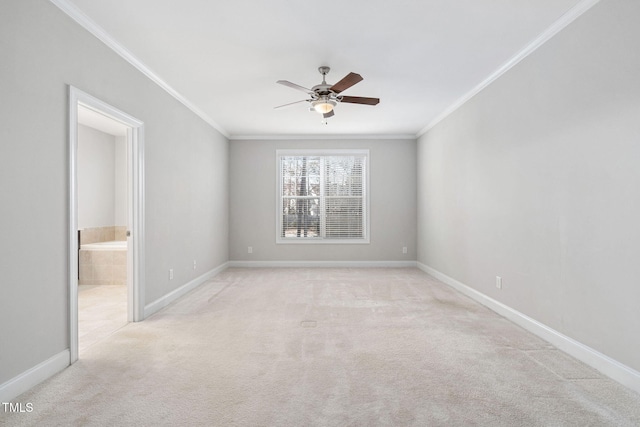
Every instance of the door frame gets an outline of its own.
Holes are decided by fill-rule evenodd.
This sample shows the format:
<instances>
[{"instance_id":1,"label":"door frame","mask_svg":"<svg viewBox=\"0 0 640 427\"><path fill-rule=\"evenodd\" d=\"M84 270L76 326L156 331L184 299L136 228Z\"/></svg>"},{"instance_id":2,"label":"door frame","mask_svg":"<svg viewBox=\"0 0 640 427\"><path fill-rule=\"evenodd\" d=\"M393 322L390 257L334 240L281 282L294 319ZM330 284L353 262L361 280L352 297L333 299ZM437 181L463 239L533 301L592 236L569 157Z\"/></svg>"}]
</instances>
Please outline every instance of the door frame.
<instances>
[{"instance_id":1,"label":"door frame","mask_svg":"<svg viewBox=\"0 0 640 427\"><path fill-rule=\"evenodd\" d=\"M121 123L128 127L127 134L127 213L128 217L127 286L127 320L136 322L144 320L144 298L145 280L144 267L145 253L144 249L145 223L144 219L145 193L144 168L144 123L132 116L70 85L69 90L69 251L69 334L70 364L78 360L79 345L78 334L78 234L77 158L78 138L78 104L86 107Z\"/></svg>"}]
</instances>

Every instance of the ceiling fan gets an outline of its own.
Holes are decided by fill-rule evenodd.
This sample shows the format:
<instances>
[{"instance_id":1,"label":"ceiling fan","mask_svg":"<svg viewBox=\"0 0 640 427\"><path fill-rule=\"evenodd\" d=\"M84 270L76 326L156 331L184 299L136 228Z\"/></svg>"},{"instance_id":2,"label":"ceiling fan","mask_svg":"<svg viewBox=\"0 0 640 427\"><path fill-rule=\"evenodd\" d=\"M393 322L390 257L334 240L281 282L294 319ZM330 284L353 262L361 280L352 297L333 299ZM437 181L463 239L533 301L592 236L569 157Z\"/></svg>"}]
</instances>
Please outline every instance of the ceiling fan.
<instances>
[{"instance_id":1,"label":"ceiling fan","mask_svg":"<svg viewBox=\"0 0 640 427\"><path fill-rule=\"evenodd\" d=\"M334 107L339 103L346 103L370 105L376 105L380 102L379 98L359 97L340 95L343 91L363 80L359 74L351 72L338 82L332 85L326 83L326 75L330 72L330 67L326 66L322 66L317 69L323 75L323 80L321 84L316 85L309 89L285 80L278 80L277 83L305 92L309 95L309 99L307 99L275 107L276 109L303 102L308 102L310 105L310 111L315 111L323 115L325 125L326 119L334 115Z\"/></svg>"}]
</instances>

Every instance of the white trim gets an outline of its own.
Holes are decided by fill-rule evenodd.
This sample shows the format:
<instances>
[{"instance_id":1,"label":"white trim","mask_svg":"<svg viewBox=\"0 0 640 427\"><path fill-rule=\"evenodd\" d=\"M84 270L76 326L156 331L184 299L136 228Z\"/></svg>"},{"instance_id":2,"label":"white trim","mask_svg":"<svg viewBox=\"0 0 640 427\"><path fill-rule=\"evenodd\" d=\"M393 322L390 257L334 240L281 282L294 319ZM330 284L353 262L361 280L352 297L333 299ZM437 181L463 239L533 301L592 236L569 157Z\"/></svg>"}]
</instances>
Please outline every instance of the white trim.
<instances>
[{"instance_id":1,"label":"white trim","mask_svg":"<svg viewBox=\"0 0 640 427\"><path fill-rule=\"evenodd\" d=\"M228 261L229 267L246 268L384 268L407 268L416 267L416 261L242 261Z\"/></svg>"},{"instance_id":2,"label":"white trim","mask_svg":"<svg viewBox=\"0 0 640 427\"><path fill-rule=\"evenodd\" d=\"M532 53L596 4L601 0L582 0L566 12L548 28L515 55L476 86L456 101L437 116L425 127L418 132L414 137L419 138L448 116L454 112L472 98Z\"/></svg>"},{"instance_id":3,"label":"white trim","mask_svg":"<svg viewBox=\"0 0 640 427\"><path fill-rule=\"evenodd\" d=\"M77 254L79 249L78 246L78 217L77 167L78 111L78 97L73 87L69 86L69 151L69 174L68 178L69 188L69 204L68 208L69 214L69 230L68 228L69 244L68 261L69 269L68 273L69 277L69 341L70 363L74 363L78 358L78 278L76 273L79 269Z\"/></svg>"},{"instance_id":4,"label":"white trim","mask_svg":"<svg viewBox=\"0 0 640 427\"><path fill-rule=\"evenodd\" d=\"M81 26L88 31L128 62L177 100L210 125L227 138L229 138L229 134L218 124L204 112L178 92L156 74L132 53L109 34L94 21L85 14L76 6L67 0L49 0L56 6Z\"/></svg>"},{"instance_id":5,"label":"white trim","mask_svg":"<svg viewBox=\"0 0 640 427\"><path fill-rule=\"evenodd\" d=\"M473 299L511 321L550 343L561 350L599 371L610 378L635 391L640 393L640 373L629 367L547 326L540 322L525 315L502 303L497 301L427 265L417 262L417 267L423 271Z\"/></svg>"},{"instance_id":6,"label":"white trim","mask_svg":"<svg viewBox=\"0 0 640 427\"><path fill-rule=\"evenodd\" d=\"M393 134L389 135L381 134L306 134L290 135L232 135L229 137L229 141L251 140L397 140L402 139L415 140L417 135L409 134Z\"/></svg>"},{"instance_id":7,"label":"white trim","mask_svg":"<svg viewBox=\"0 0 640 427\"><path fill-rule=\"evenodd\" d=\"M300 135L230 135L216 122L203 111L170 86L132 53L109 34L76 6L67 0L50 0L53 4L150 79L181 103L227 138L233 140L309 140L318 139L323 140L346 139L416 139L423 135L445 118L502 75L537 49L601 0L583 0L567 11L547 29L494 72L466 94L452 104L415 135L402 134L392 135L332 134Z\"/></svg>"},{"instance_id":8,"label":"white trim","mask_svg":"<svg viewBox=\"0 0 640 427\"><path fill-rule=\"evenodd\" d=\"M145 151L144 144L145 132L144 125L140 125L135 133L131 128L132 137L127 140L133 145L127 148L132 158L128 160L128 169L130 169L130 179L128 191L133 191L129 196L129 202L132 206L128 210L128 227L132 235L127 238L129 251L127 262L131 265L131 277L128 277L130 309L129 314L130 319L136 322L144 320L144 309L146 282L145 269L145 235Z\"/></svg>"},{"instance_id":9,"label":"white trim","mask_svg":"<svg viewBox=\"0 0 640 427\"><path fill-rule=\"evenodd\" d=\"M82 105L121 123L130 128L127 132L128 168L128 192L129 228L131 235L128 239L127 259L131 274L128 278L128 321L140 321L144 319L143 315L145 282L144 265L145 254L144 239L145 235L144 218L145 191L144 176L144 123L108 104L72 86L69 86L69 254L69 342L70 360L73 364L78 358L78 280L76 272L78 271L77 210L77 147L78 105Z\"/></svg>"},{"instance_id":10,"label":"white trim","mask_svg":"<svg viewBox=\"0 0 640 427\"><path fill-rule=\"evenodd\" d=\"M371 240L362 238L344 239L334 239L318 237L299 237L281 238L277 236L276 244L281 245L328 245L332 244L339 245L369 245Z\"/></svg>"},{"instance_id":11,"label":"white trim","mask_svg":"<svg viewBox=\"0 0 640 427\"><path fill-rule=\"evenodd\" d=\"M357 148L352 149L346 148L337 148L333 149L329 148L323 149L316 149L295 148L291 149L276 149L276 157L279 162L279 157L286 156L299 156L303 155L310 156L327 156L338 155L342 156L357 155L363 155L370 156L370 150Z\"/></svg>"},{"instance_id":12,"label":"white trim","mask_svg":"<svg viewBox=\"0 0 640 427\"><path fill-rule=\"evenodd\" d=\"M70 365L70 351L67 349L46 360L22 373L10 380L0 385L0 402L9 402L16 397L25 392L64 369Z\"/></svg>"},{"instance_id":13,"label":"white trim","mask_svg":"<svg viewBox=\"0 0 640 427\"><path fill-rule=\"evenodd\" d=\"M144 317L146 318L157 312L171 303L183 296L203 283L224 271L229 267L229 263L227 262L207 272L165 295L144 307Z\"/></svg>"}]
</instances>

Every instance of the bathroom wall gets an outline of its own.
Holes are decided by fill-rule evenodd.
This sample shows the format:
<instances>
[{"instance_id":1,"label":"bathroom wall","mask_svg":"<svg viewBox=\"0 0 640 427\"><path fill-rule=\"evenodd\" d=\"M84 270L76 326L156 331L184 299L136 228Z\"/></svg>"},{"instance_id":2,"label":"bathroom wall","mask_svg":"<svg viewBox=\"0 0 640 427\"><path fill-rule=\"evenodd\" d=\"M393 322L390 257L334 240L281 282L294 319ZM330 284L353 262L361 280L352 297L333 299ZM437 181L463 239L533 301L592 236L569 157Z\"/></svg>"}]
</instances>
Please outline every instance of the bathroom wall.
<instances>
[{"instance_id":1,"label":"bathroom wall","mask_svg":"<svg viewBox=\"0 0 640 427\"><path fill-rule=\"evenodd\" d=\"M79 230L111 227L117 227L116 231L120 237L127 224L127 144L125 136L115 136L87 126L78 124L78 226ZM109 240L109 234L103 239L90 238L87 243Z\"/></svg>"},{"instance_id":2,"label":"bathroom wall","mask_svg":"<svg viewBox=\"0 0 640 427\"><path fill-rule=\"evenodd\" d=\"M78 228L82 229L96 227L115 226L116 199L115 154L116 137L84 125L78 124L78 131ZM118 196L122 197L122 191Z\"/></svg>"},{"instance_id":3,"label":"bathroom wall","mask_svg":"<svg viewBox=\"0 0 640 427\"><path fill-rule=\"evenodd\" d=\"M124 226L128 225L127 210L127 142L125 136L115 136L114 176L115 180L114 187L114 221L114 225L119 226Z\"/></svg>"}]
</instances>

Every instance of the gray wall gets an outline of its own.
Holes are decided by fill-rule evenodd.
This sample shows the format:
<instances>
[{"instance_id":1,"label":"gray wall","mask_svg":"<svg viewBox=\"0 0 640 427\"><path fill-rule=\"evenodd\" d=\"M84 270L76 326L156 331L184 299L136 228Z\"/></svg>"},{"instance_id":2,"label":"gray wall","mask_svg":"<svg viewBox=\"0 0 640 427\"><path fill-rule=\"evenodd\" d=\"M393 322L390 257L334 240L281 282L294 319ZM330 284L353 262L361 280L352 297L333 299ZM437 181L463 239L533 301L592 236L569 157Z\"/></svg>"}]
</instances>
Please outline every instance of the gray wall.
<instances>
[{"instance_id":1,"label":"gray wall","mask_svg":"<svg viewBox=\"0 0 640 427\"><path fill-rule=\"evenodd\" d=\"M116 222L116 207L126 206L126 157L119 156L117 160L123 164L116 166L116 144L122 145L126 144L126 140L80 124L78 128L77 170L78 208L78 229L119 225L127 225L125 211L124 222ZM120 173L125 175L123 181L116 173L116 167ZM117 188L124 185L123 189ZM117 150L126 153L125 150Z\"/></svg>"},{"instance_id":2,"label":"gray wall","mask_svg":"<svg viewBox=\"0 0 640 427\"><path fill-rule=\"evenodd\" d=\"M0 350L0 384L69 348L68 267L68 84L73 85L145 122L146 168L146 300L147 304L228 260L228 141L216 131L83 29L48 1L41 0L3 2L0 18L0 95L0 219L3 223L0 241L0 324L3 328ZM175 279L169 282L168 268L175 268ZM198 270L192 270L192 259L198 260Z\"/></svg>"},{"instance_id":3,"label":"gray wall","mask_svg":"<svg viewBox=\"0 0 640 427\"><path fill-rule=\"evenodd\" d=\"M238 261L416 261L416 236L416 140L372 140L241 140L232 140L230 151L230 260ZM276 244L276 204L277 200L276 149L312 149L337 148L370 149L370 197L371 215L370 244ZM247 254L247 246L253 246L253 254ZM408 254L402 254L402 246L408 246Z\"/></svg>"},{"instance_id":4,"label":"gray wall","mask_svg":"<svg viewBox=\"0 0 640 427\"><path fill-rule=\"evenodd\" d=\"M431 267L635 369L640 371L640 287L638 283L640 276L640 190L640 58L638 54L640 2L630 0L606 0L596 6L418 140L418 261ZM495 275L503 276L503 290L495 288Z\"/></svg>"}]
</instances>

